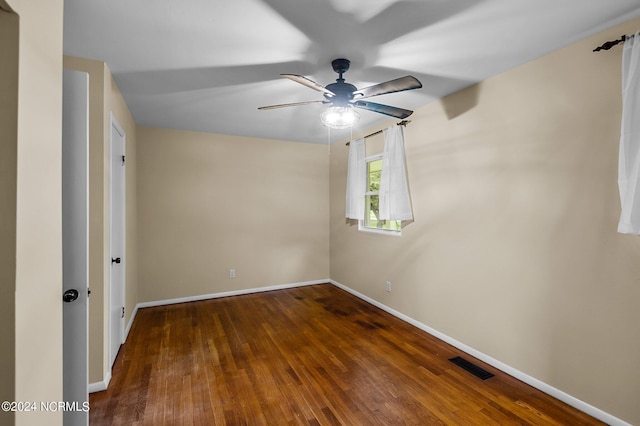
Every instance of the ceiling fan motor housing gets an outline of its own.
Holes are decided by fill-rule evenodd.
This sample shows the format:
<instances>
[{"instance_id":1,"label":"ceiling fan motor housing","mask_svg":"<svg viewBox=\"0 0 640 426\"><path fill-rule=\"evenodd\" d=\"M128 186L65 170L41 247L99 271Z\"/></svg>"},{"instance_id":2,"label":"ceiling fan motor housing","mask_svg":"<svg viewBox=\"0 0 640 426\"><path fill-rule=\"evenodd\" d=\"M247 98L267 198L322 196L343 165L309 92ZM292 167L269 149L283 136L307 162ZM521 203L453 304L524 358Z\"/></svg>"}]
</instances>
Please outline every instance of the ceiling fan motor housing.
<instances>
[{"instance_id":1,"label":"ceiling fan motor housing","mask_svg":"<svg viewBox=\"0 0 640 426\"><path fill-rule=\"evenodd\" d=\"M339 74L339 78L336 81L336 83L331 83L325 87L336 95L332 96L328 94L324 94L326 99L332 101L333 105L338 106L345 106L349 105L354 96L354 92L358 89L353 85L345 82L342 74L348 71L350 66L350 62L348 59L340 58L332 61L332 66L334 71Z\"/></svg>"},{"instance_id":2,"label":"ceiling fan motor housing","mask_svg":"<svg viewBox=\"0 0 640 426\"><path fill-rule=\"evenodd\" d=\"M354 93L357 89L354 85L344 82L344 80L338 80L337 82L328 85L325 87L336 95L334 96L324 94L325 98L331 101L334 105L339 106L347 106L354 97Z\"/></svg>"}]
</instances>

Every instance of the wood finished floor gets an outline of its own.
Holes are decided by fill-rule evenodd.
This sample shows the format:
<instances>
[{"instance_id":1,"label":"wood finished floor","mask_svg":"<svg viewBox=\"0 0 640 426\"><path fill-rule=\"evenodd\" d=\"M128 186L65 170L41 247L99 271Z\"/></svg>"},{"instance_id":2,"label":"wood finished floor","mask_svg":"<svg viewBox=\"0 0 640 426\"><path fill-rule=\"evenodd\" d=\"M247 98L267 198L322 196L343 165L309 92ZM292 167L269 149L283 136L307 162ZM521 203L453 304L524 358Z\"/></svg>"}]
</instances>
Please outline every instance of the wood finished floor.
<instances>
[{"instance_id":1,"label":"wood finished floor","mask_svg":"<svg viewBox=\"0 0 640 426\"><path fill-rule=\"evenodd\" d=\"M602 424L589 416L467 355L420 330L330 284L325 284L139 310L127 341L122 347L116 361L108 390L90 395L90 425L339 425L528 425L583 425ZM455 356L462 356L494 374L493 378L483 381L447 360Z\"/></svg>"}]
</instances>

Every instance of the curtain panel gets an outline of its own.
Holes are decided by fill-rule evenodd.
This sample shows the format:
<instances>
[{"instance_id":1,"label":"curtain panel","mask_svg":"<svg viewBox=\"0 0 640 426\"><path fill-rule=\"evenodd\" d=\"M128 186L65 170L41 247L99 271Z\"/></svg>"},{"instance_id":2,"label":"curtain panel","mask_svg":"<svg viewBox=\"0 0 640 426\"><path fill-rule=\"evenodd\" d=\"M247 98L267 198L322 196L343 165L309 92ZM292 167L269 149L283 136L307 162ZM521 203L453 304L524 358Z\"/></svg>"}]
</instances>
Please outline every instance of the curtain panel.
<instances>
[{"instance_id":1,"label":"curtain panel","mask_svg":"<svg viewBox=\"0 0 640 426\"><path fill-rule=\"evenodd\" d=\"M364 200L366 189L366 172L365 151L364 138L350 142L348 161L346 196L346 212L345 217L351 219L364 220L365 208Z\"/></svg>"},{"instance_id":2,"label":"curtain panel","mask_svg":"<svg viewBox=\"0 0 640 426\"><path fill-rule=\"evenodd\" d=\"M619 157L618 180L621 203L621 214L618 226L618 232L623 233L640 235L640 32L633 37L627 39L623 47L622 72L622 97L623 103Z\"/></svg>"},{"instance_id":3,"label":"curtain panel","mask_svg":"<svg viewBox=\"0 0 640 426\"><path fill-rule=\"evenodd\" d=\"M379 205L380 219L387 220L413 220L413 216L408 184L407 177L403 130L403 126L394 126L384 130L384 149L379 194Z\"/></svg>"}]
</instances>

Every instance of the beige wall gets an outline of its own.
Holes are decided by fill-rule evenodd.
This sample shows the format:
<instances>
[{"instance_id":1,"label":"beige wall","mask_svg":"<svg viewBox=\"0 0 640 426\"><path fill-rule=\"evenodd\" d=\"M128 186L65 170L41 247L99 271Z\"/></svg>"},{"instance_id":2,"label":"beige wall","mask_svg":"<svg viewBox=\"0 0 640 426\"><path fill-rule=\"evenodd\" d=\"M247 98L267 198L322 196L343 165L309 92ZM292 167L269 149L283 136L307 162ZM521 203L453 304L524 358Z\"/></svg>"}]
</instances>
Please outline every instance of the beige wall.
<instances>
[{"instance_id":1,"label":"beige wall","mask_svg":"<svg viewBox=\"0 0 640 426\"><path fill-rule=\"evenodd\" d=\"M62 113L62 26L63 0L44 0L24 1L12 0L6 3L19 15L19 24L17 68L1 71L3 77L9 77L8 85L17 88L17 115L15 92L11 91L6 99L3 94L0 103L9 116L3 119L3 153L9 156L3 160L8 179L16 184L13 191L3 184L0 190L8 199L9 209L3 212L2 222L3 237L14 235L15 249L2 245L12 256L9 261L3 260L2 269L8 266L8 279L15 272L13 282L7 290L3 275L3 291L13 303L7 303L6 308L15 315L14 319L8 318L4 326L14 328L15 333L9 333L9 341L3 341L3 368L8 360L4 350L14 350L13 372L9 365L7 373L12 386L15 377L15 389L9 400L24 401L58 401L62 399L62 299L61 152ZM0 413L2 424L35 425L62 425L62 413L36 413L18 412L13 418ZM3 60L16 60L15 39L1 42ZM6 27L6 23L14 19L2 16L3 36L15 37L13 23ZM4 1L0 1L0 6L9 9Z\"/></svg>"},{"instance_id":2,"label":"beige wall","mask_svg":"<svg viewBox=\"0 0 640 426\"><path fill-rule=\"evenodd\" d=\"M621 47L599 55L590 52L596 45L640 29L640 20L632 21L488 80L475 87L417 110L405 132L409 178L416 221L405 228L401 238L361 233L344 221L347 148L341 144L331 151L331 278L336 280L475 349L628 422L640 425L640 370L636 368L640 355L640 238L616 233L619 208L617 185L617 159L620 116L620 73ZM392 293L385 292L386 279L393 283Z\"/></svg>"},{"instance_id":3,"label":"beige wall","mask_svg":"<svg viewBox=\"0 0 640 426\"><path fill-rule=\"evenodd\" d=\"M328 167L327 147L297 143L138 127L138 209L140 301L152 301L323 279L329 276ZM227 271L236 268L237 277L231 280Z\"/></svg>"},{"instance_id":4,"label":"beige wall","mask_svg":"<svg viewBox=\"0 0 640 426\"><path fill-rule=\"evenodd\" d=\"M73 57L64 56L64 68L88 72L90 89L89 98L90 115L89 134L90 140L89 165L90 173L89 222L89 279L92 292L89 303L89 383L102 382L110 369L109 362L109 323L108 319L110 266L109 241L109 175L110 165L109 149L111 112L126 133L126 154L132 161L127 162L126 174L127 220L126 320L128 321L137 301L137 264L136 197L135 124L127 107L111 75L109 68L104 62Z\"/></svg>"}]
</instances>

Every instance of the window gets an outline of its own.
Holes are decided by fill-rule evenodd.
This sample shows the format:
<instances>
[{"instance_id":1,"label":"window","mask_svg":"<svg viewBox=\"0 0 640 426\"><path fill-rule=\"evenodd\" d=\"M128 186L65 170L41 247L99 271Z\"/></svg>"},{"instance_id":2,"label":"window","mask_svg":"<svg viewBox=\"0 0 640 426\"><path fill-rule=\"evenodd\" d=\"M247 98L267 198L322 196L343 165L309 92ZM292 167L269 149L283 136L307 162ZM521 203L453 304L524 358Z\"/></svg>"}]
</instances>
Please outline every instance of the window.
<instances>
[{"instance_id":1,"label":"window","mask_svg":"<svg viewBox=\"0 0 640 426\"><path fill-rule=\"evenodd\" d=\"M382 154L366 157L366 182L365 205L365 219L359 223L359 230L370 231L379 231L385 233L391 233L399 235L401 232L401 221L391 220L379 220L379 193L382 164Z\"/></svg>"},{"instance_id":2,"label":"window","mask_svg":"<svg viewBox=\"0 0 640 426\"><path fill-rule=\"evenodd\" d=\"M400 125L381 131L380 136L370 135L367 139L361 138L351 142L349 152L347 174L345 218L354 220L358 220L358 230L400 236L404 221L413 221L413 216L406 172L404 145L403 136ZM393 218L393 220L383 220L383 218Z\"/></svg>"}]
</instances>

